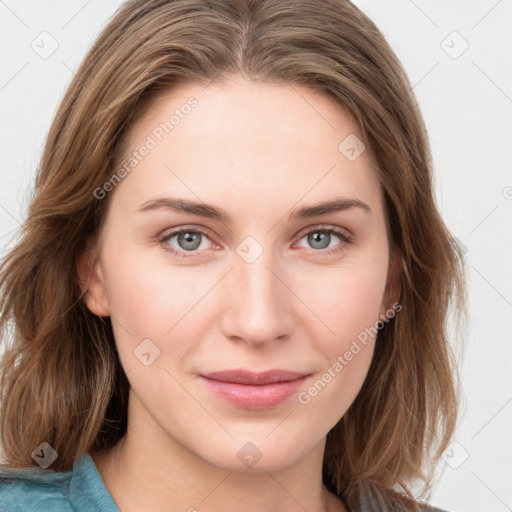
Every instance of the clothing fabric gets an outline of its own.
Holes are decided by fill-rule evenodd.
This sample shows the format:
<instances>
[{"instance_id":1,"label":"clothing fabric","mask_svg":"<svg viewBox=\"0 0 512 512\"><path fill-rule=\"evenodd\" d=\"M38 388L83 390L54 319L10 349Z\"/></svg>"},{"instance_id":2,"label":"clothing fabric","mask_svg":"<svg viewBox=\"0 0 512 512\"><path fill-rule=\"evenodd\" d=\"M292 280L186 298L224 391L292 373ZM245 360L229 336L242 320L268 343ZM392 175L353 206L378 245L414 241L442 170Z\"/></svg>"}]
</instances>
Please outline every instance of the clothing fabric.
<instances>
[{"instance_id":1,"label":"clothing fabric","mask_svg":"<svg viewBox=\"0 0 512 512\"><path fill-rule=\"evenodd\" d=\"M106 487L92 459L89 454L84 454L74 465L71 471L57 472L40 468L18 469L0 468L0 512L121 512Z\"/></svg>"},{"instance_id":2,"label":"clothing fabric","mask_svg":"<svg viewBox=\"0 0 512 512\"><path fill-rule=\"evenodd\" d=\"M0 512L120 512L120 510L106 487L92 459L89 454L84 454L74 465L71 471L57 472L40 468L19 469L7 468L0 468ZM385 508L375 498L367 497L356 512L382 512ZM437 508L424 507L424 512L446 512Z\"/></svg>"}]
</instances>

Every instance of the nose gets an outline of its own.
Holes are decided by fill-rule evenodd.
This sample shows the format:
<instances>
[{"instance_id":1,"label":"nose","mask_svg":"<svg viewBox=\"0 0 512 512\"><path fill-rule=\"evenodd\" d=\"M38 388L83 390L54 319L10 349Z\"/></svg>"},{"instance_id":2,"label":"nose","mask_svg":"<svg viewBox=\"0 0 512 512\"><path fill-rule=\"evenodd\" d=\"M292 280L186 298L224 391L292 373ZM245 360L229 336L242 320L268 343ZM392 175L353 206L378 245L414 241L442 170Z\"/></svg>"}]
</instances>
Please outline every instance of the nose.
<instances>
[{"instance_id":1,"label":"nose","mask_svg":"<svg viewBox=\"0 0 512 512\"><path fill-rule=\"evenodd\" d=\"M262 346L288 338L291 334L293 329L293 316L292 309L297 306L293 304L293 294L287 286L287 273L270 258L265 256L265 252L255 261L250 263L241 258L236 256L233 270L227 275L228 281L225 288L225 309L222 319L222 327L224 335L233 340L242 340L253 346Z\"/></svg>"}]
</instances>

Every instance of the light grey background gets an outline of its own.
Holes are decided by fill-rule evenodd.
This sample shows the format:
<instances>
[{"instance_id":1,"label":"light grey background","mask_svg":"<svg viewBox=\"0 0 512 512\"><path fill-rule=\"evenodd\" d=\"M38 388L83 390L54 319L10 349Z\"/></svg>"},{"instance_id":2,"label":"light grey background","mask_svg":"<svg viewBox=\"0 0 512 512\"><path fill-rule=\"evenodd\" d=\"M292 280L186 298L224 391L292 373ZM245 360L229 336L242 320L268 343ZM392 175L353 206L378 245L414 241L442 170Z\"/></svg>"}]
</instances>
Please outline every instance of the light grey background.
<instances>
[{"instance_id":1,"label":"light grey background","mask_svg":"<svg viewBox=\"0 0 512 512\"><path fill-rule=\"evenodd\" d=\"M436 184L439 206L448 226L467 250L470 316L462 372L465 393L464 416L453 443L439 466L439 482L433 492L433 503L452 512L503 512L512 510L512 446L510 441L512 429L512 352L511 333L512 285L512 238L509 230L512 208L511 138L512 130L512 0L414 0L355 0L356 4L370 16L384 33L406 68L423 111L430 135L436 170ZM31 1L0 0L0 101L2 121L0 128L1 185L0 190L0 246L3 255L24 218L36 169L46 134L58 104L75 70L98 33L121 2L117 0Z\"/></svg>"}]
</instances>

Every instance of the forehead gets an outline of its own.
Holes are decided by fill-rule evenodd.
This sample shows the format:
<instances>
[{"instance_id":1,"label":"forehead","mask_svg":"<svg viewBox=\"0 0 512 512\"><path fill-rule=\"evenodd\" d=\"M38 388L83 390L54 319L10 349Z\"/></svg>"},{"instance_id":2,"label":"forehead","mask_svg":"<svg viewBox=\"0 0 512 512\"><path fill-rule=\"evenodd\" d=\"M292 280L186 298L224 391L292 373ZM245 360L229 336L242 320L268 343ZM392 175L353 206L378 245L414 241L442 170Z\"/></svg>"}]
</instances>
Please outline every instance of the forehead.
<instances>
[{"instance_id":1,"label":"forehead","mask_svg":"<svg viewBox=\"0 0 512 512\"><path fill-rule=\"evenodd\" d=\"M142 108L127 134L125 142L125 158L146 144L153 146L130 174L126 186L140 203L161 193L219 204L232 203L233 207L248 201L255 206L268 207L269 202L291 207L303 199L322 200L343 195L357 197L367 203L379 203L381 193L377 176L373 169L370 151L365 148L357 159L346 158L347 141L359 152L364 145L362 133L352 118L342 106L326 94L296 84L248 81L241 78L207 85L187 83L159 94Z\"/></svg>"},{"instance_id":2,"label":"forehead","mask_svg":"<svg viewBox=\"0 0 512 512\"><path fill-rule=\"evenodd\" d=\"M327 130L335 133L348 131L363 139L359 128L343 105L325 93L297 84L281 82L258 82L236 77L227 80L206 84L198 84L187 82L159 93L143 103L127 135L128 144L171 119L173 136L179 136L179 132L189 133L193 130L198 142L205 136L210 140L222 140L227 133L233 138L246 140L248 136L253 143L262 142L270 142L278 136L291 144L313 137L315 132L324 135ZM189 108L187 103L195 102L195 107ZM182 123L187 117L191 119L186 123Z\"/></svg>"}]
</instances>

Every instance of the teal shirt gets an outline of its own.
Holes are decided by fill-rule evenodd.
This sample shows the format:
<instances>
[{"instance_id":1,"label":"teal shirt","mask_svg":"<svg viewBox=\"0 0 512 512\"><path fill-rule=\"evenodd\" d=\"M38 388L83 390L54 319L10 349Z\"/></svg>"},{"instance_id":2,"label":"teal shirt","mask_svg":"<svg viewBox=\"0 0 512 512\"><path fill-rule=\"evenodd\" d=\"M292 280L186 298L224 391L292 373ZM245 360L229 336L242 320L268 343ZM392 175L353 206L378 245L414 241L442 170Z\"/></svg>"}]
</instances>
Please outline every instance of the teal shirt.
<instances>
[{"instance_id":1,"label":"teal shirt","mask_svg":"<svg viewBox=\"0 0 512 512\"><path fill-rule=\"evenodd\" d=\"M106 487L92 459L89 454L84 454L74 465L72 470L64 472L57 472L40 468L21 469L0 468L0 512L121 512Z\"/></svg>"},{"instance_id":2,"label":"teal shirt","mask_svg":"<svg viewBox=\"0 0 512 512\"><path fill-rule=\"evenodd\" d=\"M106 487L92 459L89 454L84 454L74 465L72 470L65 472L57 472L40 468L19 469L5 468L0 468L0 512L121 512ZM373 498L367 497L354 512L381 512L387 508ZM445 512L439 509L424 506L421 511L428 512Z\"/></svg>"}]
</instances>

